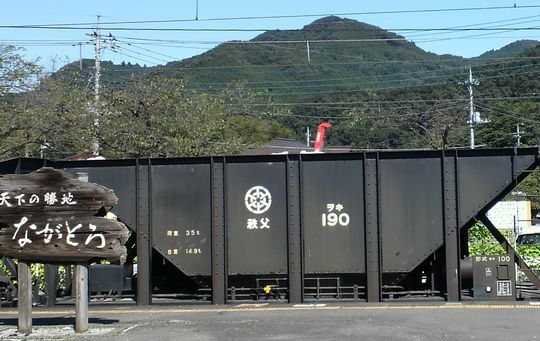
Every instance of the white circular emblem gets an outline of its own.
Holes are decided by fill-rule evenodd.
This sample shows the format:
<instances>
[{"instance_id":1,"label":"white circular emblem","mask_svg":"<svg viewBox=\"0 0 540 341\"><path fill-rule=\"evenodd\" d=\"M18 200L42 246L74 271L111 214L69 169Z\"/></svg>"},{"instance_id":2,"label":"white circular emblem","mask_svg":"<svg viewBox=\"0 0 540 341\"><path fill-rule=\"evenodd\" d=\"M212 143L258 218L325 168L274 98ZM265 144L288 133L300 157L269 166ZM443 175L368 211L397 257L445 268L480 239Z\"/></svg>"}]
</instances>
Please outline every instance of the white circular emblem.
<instances>
[{"instance_id":1,"label":"white circular emblem","mask_svg":"<svg viewBox=\"0 0 540 341\"><path fill-rule=\"evenodd\" d=\"M254 186L247 191L245 197L245 205L247 209L251 212L255 214L261 214L265 212L270 208L272 200L270 192L265 187L261 186Z\"/></svg>"}]
</instances>

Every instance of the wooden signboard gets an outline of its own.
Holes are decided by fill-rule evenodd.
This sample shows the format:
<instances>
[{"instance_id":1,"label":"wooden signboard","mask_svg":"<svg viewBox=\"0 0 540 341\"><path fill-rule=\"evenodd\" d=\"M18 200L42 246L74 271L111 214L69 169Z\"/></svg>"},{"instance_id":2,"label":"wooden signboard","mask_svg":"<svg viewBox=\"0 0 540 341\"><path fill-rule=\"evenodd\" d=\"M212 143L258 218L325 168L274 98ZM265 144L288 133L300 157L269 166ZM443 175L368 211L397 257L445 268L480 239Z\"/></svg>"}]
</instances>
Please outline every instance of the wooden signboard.
<instances>
[{"instance_id":1,"label":"wooden signboard","mask_svg":"<svg viewBox=\"0 0 540 341\"><path fill-rule=\"evenodd\" d=\"M117 203L117 198L111 190L99 185L81 181L62 171L50 168L43 168L35 172L23 175L8 175L0 176L0 255L30 261L45 263L79 263L105 259L115 262L124 262L126 254L125 243L128 236L128 231L124 224L104 217L110 208Z\"/></svg>"},{"instance_id":2,"label":"wooden signboard","mask_svg":"<svg viewBox=\"0 0 540 341\"><path fill-rule=\"evenodd\" d=\"M128 237L128 228L118 221L108 219L104 216L117 202L117 198L111 190L99 185L79 180L65 172L51 168L43 168L35 172L23 175L15 174L0 176L0 255L18 259L19 332L30 333L32 329L31 312L32 308L30 262L65 264L76 264L76 332L85 332L88 328L87 263L103 259L123 263L126 256L126 249L124 245Z\"/></svg>"}]
</instances>

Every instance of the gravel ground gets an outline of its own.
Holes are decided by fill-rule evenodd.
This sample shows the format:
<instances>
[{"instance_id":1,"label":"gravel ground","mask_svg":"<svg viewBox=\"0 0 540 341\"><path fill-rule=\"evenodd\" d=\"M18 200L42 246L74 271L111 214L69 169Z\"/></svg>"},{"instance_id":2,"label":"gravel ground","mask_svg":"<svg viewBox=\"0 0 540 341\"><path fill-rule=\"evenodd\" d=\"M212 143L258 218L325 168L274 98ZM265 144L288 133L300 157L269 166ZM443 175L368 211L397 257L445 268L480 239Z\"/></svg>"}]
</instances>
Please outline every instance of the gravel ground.
<instances>
[{"instance_id":1,"label":"gravel ground","mask_svg":"<svg viewBox=\"0 0 540 341\"><path fill-rule=\"evenodd\" d=\"M540 339L540 305L527 304L375 304L264 305L246 305L230 306L156 306L140 307L136 306L90 307L90 329L86 333L74 334L74 311L68 307L48 309L35 309L33 313L33 334L21 335L17 333L17 315L15 310L0 309L0 339L5 340L81 340L193 340L349 340L529 340Z\"/></svg>"}]
</instances>

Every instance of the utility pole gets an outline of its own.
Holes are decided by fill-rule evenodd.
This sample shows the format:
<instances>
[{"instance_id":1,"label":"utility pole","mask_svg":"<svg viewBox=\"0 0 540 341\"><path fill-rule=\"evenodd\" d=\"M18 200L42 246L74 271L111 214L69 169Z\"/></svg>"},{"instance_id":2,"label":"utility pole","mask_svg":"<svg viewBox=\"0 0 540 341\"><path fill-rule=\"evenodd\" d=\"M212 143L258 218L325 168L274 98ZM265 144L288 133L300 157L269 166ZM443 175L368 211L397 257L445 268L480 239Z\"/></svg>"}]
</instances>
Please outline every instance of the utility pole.
<instances>
[{"instance_id":1,"label":"utility pole","mask_svg":"<svg viewBox=\"0 0 540 341\"><path fill-rule=\"evenodd\" d=\"M310 45L308 39L306 42L307 59L308 64L312 63L311 62L310 53Z\"/></svg>"},{"instance_id":2,"label":"utility pole","mask_svg":"<svg viewBox=\"0 0 540 341\"><path fill-rule=\"evenodd\" d=\"M79 47L79 63L80 71L84 70L83 69L83 65L82 48L82 42L80 42L78 43Z\"/></svg>"},{"instance_id":3,"label":"utility pole","mask_svg":"<svg viewBox=\"0 0 540 341\"><path fill-rule=\"evenodd\" d=\"M97 18L96 31L94 32L95 42L95 69L94 90L95 120L94 119L95 131L93 145L93 155L99 155L99 141L97 136L99 128L100 108L100 78L101 74L100 57L101 48L100 43L101 39L100 24L100 17L98 14Z\"/></svg>"},{"instance_id":4,"label":"utility pole","mask_svg":"<svg viewBox=\"0 0 540 341\"><path fill-rule=\"evenodd\" d=\"M93 37L95 49L95 62L94 85L94 108L93 108L95 116L94 122L95 130L93 140L93 145L92 147L94 155L99 155L99 148L100 150L98 135L100 123L101 108L100 93L101 61L101 50L107 48L116 49L116 38L110 33L102 39L100 24L100 15L97 16L96 30L91 34L86 34ZM81 68L82 66L82 54L81 56Z\"/></svg>"},{"instance_id":5,"label":"utility pole","mask_svg":"<svg viewBox=\"0 0 540 341\"><path fill-rule=\"evenodd\" d=\"M469 67L469 79L464 82L460 82L460 84L464 84L467 88L469 93L469 120L468 120L470 135L470 148L473 149L475 148L475 144L474 125L477 123L484 123L482 122L477 122L476 115L474 111L473 92L473 86L477 85L479 84L478 80L474 79L472 75L472 69L473 68Z\"/></svg>"},{"instance_id":6,"label":"utility pole","mask_svg":"<svg viewBox=\"0 0 540 341\"><path fill-rule=\"evenodd\" d=\"M517 138L516 146L519 147L521 146L521 139L523 135L521 135L525 132L521 130L520 129L521 124L518 123L516 129L516 133L513 133L513 136Z\"/></svg>"},{"instance_id":7,"label":"utility pole","mask_svg":"<svg viewBox=\"0 0 540 341\"><path fill-rule=\"evenodd\" d=\"M83 42L79 42L76 44L72 44L72 46L74 46L78 45L79 47L79 68L82 73L83 67L83 61L82 50L82 46Z\"/></svg>"}]
</instances>

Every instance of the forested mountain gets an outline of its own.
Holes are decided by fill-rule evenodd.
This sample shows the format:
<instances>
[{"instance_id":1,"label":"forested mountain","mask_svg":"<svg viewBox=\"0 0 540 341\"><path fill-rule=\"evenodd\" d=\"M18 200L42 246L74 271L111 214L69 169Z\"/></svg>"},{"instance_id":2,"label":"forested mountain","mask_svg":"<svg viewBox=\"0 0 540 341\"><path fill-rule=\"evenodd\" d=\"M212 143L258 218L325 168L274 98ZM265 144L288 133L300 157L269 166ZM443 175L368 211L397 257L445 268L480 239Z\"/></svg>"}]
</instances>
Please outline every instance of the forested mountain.
<instances>
[{"instance_id":1,"label":"forested mountain","mask_svg":"<svg viewBox=\"0 0 540 341\"><path fill-rule=\"evenodd\" d=\"M500 115L498 107L519 106L518 118L534 110L522 110L526 103L536 108L536 99L522 98L538 92L538 65L539 49L536 41L520 41L471 59L448 55L442 56L427 52L400 36L371 25L348 19L331 16L317 20L301 29L268 31L247 42L235 41L225 43L201 55L155 67L103 63L103 84L110 89L121 90L129 87L129 82L146 77L170 77L186 80L184 90L215 95L227 90L230 84L240 84L244 90L256 95L264 105L269 103L290 110L290 114L284 116L274 115L272 121L289 128L301 141L306 127L313 127L321 120L332 121L335 126L329 133L330 143L350 144L357 148L437 148L463 146L467 144L466 130L468 90L462 83L468 79L469 66L480 83L474 90L478 98L476 108L485 118ZM482 144L497 146L512 144L512 124L532 124L528 117L522 122L515 118L509 121L497 140L479 138ZM88 83L93 71L91 60L85 60L80 83ZM528 132L533 143L537 128L533 127ZM67 66L60 73L76 69L76 63ZM509 97L521 98L517 103L508 99L504 101L497 99ZM491 124L487 124L478 129L483 130ZM258 111L256 105L249 110Z\"/></svg>"},{"instance_id":2,"label":"forested mountain","mask_svg":"<svg viewBox=\"0 0 540 341\"><path fill-rule=\"evenodd\" d=\"M452 65L459 65L463 58L447 55L442 56L427 52L400 36L377 27L353 20L330 16L315 21L299 30L282 30L268 31L248 41L233 41L224 43L200 55L183 60L168 63L162 66L150 67L129 64L115 65L109 62L102 62L102 69L105 83L113 86L122 84L126 79L143 74L157 74L185 78L196 87L206 89L237 81L245 81L256 84L258 88L273 88L270 83L284 81L311 81L321 79L338 79L342 85L358 85L358 79L350 76L371 77L370 85L379 81L388 82L388 75L401 73L399 80L406 76L406 72L437 70L440 66L439 61ZM85 59L83 63L83 75L91 77L93 70L93 60ZM78 69L79 63L75 62L66 66L62 71Z\"/></svg>"},{"instance_id":3,"label":"forested mountain","mask_svg":"<svg viewBox=\"0 0 540 341\"><path fill-rule=\"evenodd\" d=\"M400 36L377 27L353 20L330 16L315 21L299 30L278 30L265 32L249 41L235 41L224 43L198 56L153 67L128 64L115 65L110 62L102 62L102 101L99 105L114 113L123 112L127 116L124 129L136 126L141 119L139 132L125 132L141 150L131 146L110 146L113 156L141 156L151 152L157 155L198 155L215 152L238 152L252 145L261 144L273 137L288 136L303 141L306 127L314 128L320 121L330 121L335 125L329 132L329 143L347 144L359 149L384 148L439 148L467 146L468 90L463 83L468 80L469 66L480 85L474 86L475 108L489 123L478 126L477 143L489 146L511 146L515 144L512 134L517 124L522 124L525 131L522 142L533 146L539 139L539 113L536 95L539 91L538 65L540 48L536 41L520 41L471 59L426 52ZM170 129L172 122L179 120L184 109L194 116L203 108L190 109L186 102L202 101L208 105L204 110L217 110L229 119L218 130L236 138L240 144L232 148L214 149L197 145L187 146L189 138L175 136L167 150L157 152L154 147L163 136L156 137L155 145L144 141L151 134L180 134L181 129ZM47 79L25 98L40 97L41 110L67 110L66 100L49 103L38 95L54 91L72 96L78 92L88 101L92 99L93 60L85 59L79 71L79 63L69 64ZM208 138L219 139L219 132L212 132ZM228 145L226 141L214 142L213 146ZM181 140L185 148L172 147ZM172 99L185 102L167 104ZM203 121L194 117L190 124Z\"/></svg>"},{"instance_id":4,"label":"forested mountain","mask_svg":"<svg viewBox=\"0 0 540 341\"><path fill-rule=\"evenodd\" d=\"M427 69L429 65L418 67L403 62L422 60L435 60L451 58L460 60L456 57L440 56L424 51L402 37L374 26L352 20L332 16L317 20L299 30L268 31L247 42L227 42L199 56L176 62L168 63L164 68L177 75L181 75L197 83L209 84L245 80L252 82L271 82L287 80L304 80L341 78L342 83L356 83L351 79L351 75L376 77L391 73ZM391 67L381 65L381 62L395 62Z\"/></svg>"}]
</instances>

